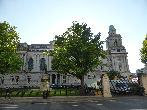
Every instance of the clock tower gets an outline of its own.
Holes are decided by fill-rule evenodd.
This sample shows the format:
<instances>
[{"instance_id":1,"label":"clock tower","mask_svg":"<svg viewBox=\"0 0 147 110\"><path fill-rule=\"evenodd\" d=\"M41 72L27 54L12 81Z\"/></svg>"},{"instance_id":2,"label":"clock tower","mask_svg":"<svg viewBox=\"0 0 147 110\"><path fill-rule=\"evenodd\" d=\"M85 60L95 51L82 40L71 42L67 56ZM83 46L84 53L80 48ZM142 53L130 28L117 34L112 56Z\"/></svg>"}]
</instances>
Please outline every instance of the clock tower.
<instances>
[{"instance_id":1,"label":"clock tower","mask_svg":"<svg viewBox=\"0 0 147 110\"><path fill-rule=\"evenodd\" d=\"M107 50L105 50L109 53L107 57L107 58L111 60L109 60L111 64L110 66L112 66L108 68L110 68L121 73L122 76L128 76L124 74L127 73L127 74L130 73L129 68L127 56L128 52L127 54L125 47L122 44L122 38L120 34L116 34L116 30L113 25L110 25L109 28L108 37L106 39L106 46Z\"/></svg>"}]
</instances>

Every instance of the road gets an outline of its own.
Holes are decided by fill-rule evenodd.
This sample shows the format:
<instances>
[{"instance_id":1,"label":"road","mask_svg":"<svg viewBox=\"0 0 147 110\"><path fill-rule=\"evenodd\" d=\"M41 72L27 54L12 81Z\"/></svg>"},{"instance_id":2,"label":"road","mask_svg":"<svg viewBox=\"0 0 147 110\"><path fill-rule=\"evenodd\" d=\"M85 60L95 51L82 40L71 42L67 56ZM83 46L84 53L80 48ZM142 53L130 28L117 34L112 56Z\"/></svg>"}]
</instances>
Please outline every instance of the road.
<instances>
[{"instance_id":1,"label":"road","mask_svg":"<svg viewBox=\"0 0 147 110\"><path fill-rule=\"evenodd\" d=\"M65 102L49 103L42 103L30 104L26 104L10 105L0 105L0 110L16 110L14 109L21 110L147 110L147 97L119 97L117 98L112 100L96 101L90 101L90 100L86 102Z\"/></svg>"}]
</instances>

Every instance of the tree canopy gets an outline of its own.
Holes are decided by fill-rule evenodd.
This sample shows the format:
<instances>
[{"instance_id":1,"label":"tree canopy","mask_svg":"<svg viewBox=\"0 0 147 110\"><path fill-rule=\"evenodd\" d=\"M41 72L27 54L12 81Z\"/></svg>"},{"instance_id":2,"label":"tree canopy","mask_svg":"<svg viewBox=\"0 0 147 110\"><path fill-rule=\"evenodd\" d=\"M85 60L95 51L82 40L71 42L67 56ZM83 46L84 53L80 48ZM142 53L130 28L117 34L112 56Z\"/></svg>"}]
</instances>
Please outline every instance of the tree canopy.
<instances>
[{"instance_id":1,"label":"tree canopy","mask_svg":"<svg viewBox=\"0 0 147 110\"><path fill-rule=\"evenodd\" d=\"M0 21L0 73L2 74L7 73L11 73L15 72L23 65L22 60L19 56L18 58L18 54L16 53L17 49L17 45L19 44L19 38L20 40L18 33L15 31L16 27L14 26L10 26L5 20L2 24Z\"/></svg>"},{"instance_id":2,"label":"tree canopy","mask_svg":"<svg viewBox=\"0 0 147 110\"><path fill-rule=\"evenodd\" d=\"M100 40L100 33L96 35L93 36L93 33L91 33L91 28L86 26L88 25L85 23L80 24L77 22L73 22L73 25L69 28L68 28L66 32L61 35L55 36L55 40L54 47L55 47L53 51L47 52L48 55L53 55L52 64L52 68L53 70L57 70L60 73L66 74L70 74L77 77L77 78L81 80L81 86L84 87L84 75L87 75L88 72L93 71L98 67L98 65L102 64L102 60L101 62L100 58L105 58L105 54L106 54L103 50L103 46L101 45L105 42L101 41Z\"/></svg>"},{"instance_id":3,"label":"tree canopy","mask_svg":"<svg viewBox=\"0 0 147 110\"><path fill-rule=\"evenodd\" d=\"M147 64L147 35L146 33L146 37L144 41L143 42L143 48L141 48L140 53L141 57L141 61L145 64Z\"/></svg>"},{"instance_id":4,"label":"tree canopy","mask_svg":"<svg viewBox=\"0 0 147 110\"><path fill-rule=\"evenodd\" d=\"M121 77L119 72L117 71L111 70L107 72L107 74L110 80L114 80L115 77L120 78Z\"/></svg>"}]
</instances>

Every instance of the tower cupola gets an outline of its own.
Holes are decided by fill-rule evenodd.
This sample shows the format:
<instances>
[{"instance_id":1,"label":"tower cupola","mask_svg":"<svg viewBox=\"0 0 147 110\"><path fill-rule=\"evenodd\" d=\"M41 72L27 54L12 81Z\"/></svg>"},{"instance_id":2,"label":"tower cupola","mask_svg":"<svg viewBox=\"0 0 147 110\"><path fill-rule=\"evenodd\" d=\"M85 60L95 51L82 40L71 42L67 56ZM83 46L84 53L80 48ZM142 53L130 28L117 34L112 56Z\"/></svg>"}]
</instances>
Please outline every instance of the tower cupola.
<instances>
[{"instance_id":1,"label":"tower cupola","mask_svg":"<svg viewBox=\"0 0 147 110\"><path fill-rule=\"evenodd\" d=\"M125 47L122 45L122 38L120 34L116 34L116 30L113 25L110 25L109 28L109 32L108 33L109 35L106 40L106 47L109 52L118 53L125 53L126 51Z\"/></svg>"},{"instance_id":2,"label":"tower cupola","mask_svg":"<svg viewBox=\"0 0 147 110\"><path fill-rule=\"evenodd\" d=\"M108 34L111 35L115 35L116 34L116 30L113 25L111 25L109 26L109 30Z\"/></svg>"}]
</instances>

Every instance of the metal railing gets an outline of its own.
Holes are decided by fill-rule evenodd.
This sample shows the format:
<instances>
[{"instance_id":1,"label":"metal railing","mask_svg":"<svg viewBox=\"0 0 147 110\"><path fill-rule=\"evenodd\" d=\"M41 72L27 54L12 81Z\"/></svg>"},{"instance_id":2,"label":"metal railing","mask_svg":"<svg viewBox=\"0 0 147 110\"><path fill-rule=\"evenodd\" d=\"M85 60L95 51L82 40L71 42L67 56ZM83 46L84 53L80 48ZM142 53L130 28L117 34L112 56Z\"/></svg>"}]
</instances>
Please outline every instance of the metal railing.
<instances>
[{"instance_id":1,"label":"metal railing","mask_svg":"<svg viewBox=\"0 0 147 110\"><path fill-rule=\"evenodd\" d=\"M86 96L101 95L99 94L101 90L102 89L98 89L91 87L86 87L82 89L80 86L69 86L65 85L61 87L53 87L51 91L40 91L40 89L39 88L31 87L15 88L10 88L4 89L6 88L0 88L0 97L5 97L8 93L10 96L11 97L41 97L56 96L77 96L81 95Z\"/></svg>"}]
</instances>

